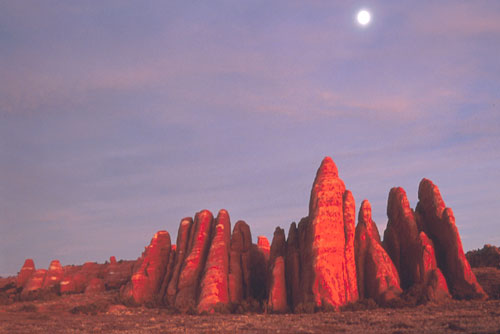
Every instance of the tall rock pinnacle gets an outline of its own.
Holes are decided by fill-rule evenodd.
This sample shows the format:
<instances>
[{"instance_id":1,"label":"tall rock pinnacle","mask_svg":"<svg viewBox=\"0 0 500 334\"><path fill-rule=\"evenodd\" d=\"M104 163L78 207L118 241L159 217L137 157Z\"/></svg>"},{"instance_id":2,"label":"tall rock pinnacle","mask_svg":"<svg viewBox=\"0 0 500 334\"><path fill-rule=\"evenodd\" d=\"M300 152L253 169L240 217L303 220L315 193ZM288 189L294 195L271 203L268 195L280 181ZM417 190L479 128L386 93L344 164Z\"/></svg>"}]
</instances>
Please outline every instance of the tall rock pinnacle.
<instances>
[{"instance_id":1,"label":"tall rock pinnacle","mask_svg":"<svg viewBox=\"0 0 500 334\"><path fill-rule=\"evenodd\" d=\"M357 299L356 289L350 285L357 285L355 278L352 273L355 272L355 264L352 260L353 250L353 231L351 213L347 213L344 217L344 194L346 190L343 182L338 176L338 171L336 165L330 157L325 157L318 170L312 187L309 208L309 217L306 229L306 247L310 247L310 268L306 268L312 271L312 276L310 280L306 277L307 292L311 288L315 307L332 307L336 308ZM349 227L346 229L345 217L348 221ZM345 207L351 207L355 204L352 199L352 203ZM346 241L346 231L348 236Z\"/></svg>"},{"instance_id":2,"label":"tall rock pinnacle","mask_svg":"<svg viewBox=\"0 0 500 334\"><path fill-rule=\"evenodd\" d=\"M391 259L384 249L381 244L378 230L376 225L371 216L371 204L366 200L362 202L359 213L358 224L356 228L356 236L355 245L359 292L360 298L371 298L382 304L386 303L399 296L402 292L398 273Z\"/></svg>"},{"instance_id":3,"label":"tall rock pinnacle","mask_svg":"<svg viewBox=\"0 0 500 334\"><path fill-rule=\"evenodd\" d=\"M387 213L389 220L384 235L384 245L399 272L403 289L407 289L417 286L424 290L419 293L423 299L436 301L450 298L445 278L437 265L435 257L434 245L428 238L424 231L420 231L413 211L410 207L404 188L396 187L390 190L388 201Z\"/></svg>"},{"instance_id":4,"label":"tall rock pinnacle","mask_svg":"<svg viewBox=\"0 0 500 334\"><path fill-rule=\"evenodd\" d=\"M437 262L447 280L450 291L453 297L461 299L477 298L482 299L487 298L487 295L477 281L465 256L453 213L450 208L446 208L438 187L429 180L424 178L420 183L418 193L419 202L416 208L417 213L422 217L422 227L426 233L433 242L435 246Z\"/></svg>"},{"instance_id":5,"label":"tall rock pinnacle","mask_svg":"<svg viewBox=\"0 0 500 334\"><path fill-rule=\"evenodd\" d=\"M205 266L205 271L200 286L200 295L199 302L197 306L198 313L207 312L213 312L215 307L227 307L229 303L229 289L228 284L229 262L229 253L231 230L229 214L226 210L220 210L215 221L214 234Z\"/></svg>"},{"instance_id":6,"label":"tall rock pinnacle","mask_svg":"<svg viewBox=\"0 0 500 334\"><path fill-rule=\"evenodd\" d=\"M159 231L153 237L149 246L145 250L138 262L136 269L132 276L131 281L122 292L122 298L127 299L131 299L136 303L140 304L154 301L159 291L168 265L169 255L171 248L171 242L169 233L165 231Z\"/></svg>"}]
</instances>

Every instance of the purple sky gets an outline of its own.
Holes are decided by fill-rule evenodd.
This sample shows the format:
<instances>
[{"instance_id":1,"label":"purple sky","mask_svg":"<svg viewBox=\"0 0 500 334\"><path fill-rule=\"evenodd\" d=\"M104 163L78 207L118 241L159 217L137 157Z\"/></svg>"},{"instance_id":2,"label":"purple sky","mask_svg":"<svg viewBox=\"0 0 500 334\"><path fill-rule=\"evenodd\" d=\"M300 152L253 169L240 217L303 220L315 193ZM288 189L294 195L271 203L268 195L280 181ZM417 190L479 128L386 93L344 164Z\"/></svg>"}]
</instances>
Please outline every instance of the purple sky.
<instances>
[{"instance_id":1,"label":"purple sky","mask_svg":"<svg viewBox=\"0 0 500 334\"><path fill-rule=\"evenodd\" d=\"M112 256L135 260L157 230L167 229L175 241L179 219L206 208L215 213L222 207L229 211L233 224L241 218L250 224L255 241L258 234L271 237L276 225L285 228L307 214L311 186L323 156L332 156L347 187L352 190L358 208L363 198L372 202L374 218L382 233L385 228L387 195L393 185L405 188L412 207L416 206L418 183L426 176L439 186L446 204L453 208L465 250L482 247L485 243L500 245L497 209L500 191L500 1L244 1L0 1L0 275L15 274L29 256L38 268L47 268L51 259L60 259L63 265L105 260ZM374 18L371 25L363 29L354 22L357 9L369 8Z\"/></svg>"}]
</instances>

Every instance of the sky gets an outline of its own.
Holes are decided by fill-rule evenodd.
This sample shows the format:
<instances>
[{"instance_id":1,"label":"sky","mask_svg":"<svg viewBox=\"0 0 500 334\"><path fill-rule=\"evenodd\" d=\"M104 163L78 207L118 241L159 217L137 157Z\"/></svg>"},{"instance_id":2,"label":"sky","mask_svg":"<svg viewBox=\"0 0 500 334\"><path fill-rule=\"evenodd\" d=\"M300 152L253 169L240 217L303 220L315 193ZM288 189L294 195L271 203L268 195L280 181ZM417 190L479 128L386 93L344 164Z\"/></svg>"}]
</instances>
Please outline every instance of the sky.
<instances>
[{"instance_id":1,"label":"sky","mask_svg":"<svg viewBox=\"0 0 500 334\"><path fill-rule=\"evenodd\" d=\"M500 189L500 1L410 1L132 1L0 0L0 276L16 275L26 258L33 258L37 268L47 268L51 259L59 259L63 265L106 260L113 255L120 259L137 259L156 231L168 230L174 243L180 220L203 209L228 209L232 223L244 219L251 227L253 239L262 234L270 239L276 226L284 228L308 214L309 196L317 168L324 156L332 156L348 189L352 190L358 208L364 198L372 202L373 218L382 234L387 222L386 207L389 190L396 185L405 188L412 208L417 202L418 185L423 176L432 180L440 189L447 206L453 208L465 251L489 244L500 245L497 209ZM370 9L373 21L364 28L355 21L357 10Z\"/></svg>"}]
</instances>

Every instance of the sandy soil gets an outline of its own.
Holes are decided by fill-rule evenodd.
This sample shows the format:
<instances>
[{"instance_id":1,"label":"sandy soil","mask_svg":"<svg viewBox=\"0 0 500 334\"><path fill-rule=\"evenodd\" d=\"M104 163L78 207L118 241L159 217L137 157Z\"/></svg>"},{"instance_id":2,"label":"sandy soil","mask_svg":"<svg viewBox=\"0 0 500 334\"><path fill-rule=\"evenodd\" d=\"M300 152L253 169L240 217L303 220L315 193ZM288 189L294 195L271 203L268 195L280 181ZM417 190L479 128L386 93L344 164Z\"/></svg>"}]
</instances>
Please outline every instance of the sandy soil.
<instances>
[{"instance_id":1,"label":"sandy soil","mask_svg":"<svg viewBox=\"0 0 500 334\"><path fill-rule=\"evenodd\" d=\"M346 333L500 333L500 299L483 302L475 301L453 301L444 305L430 305L397 309L385 308L357 311L346 311L330 313L274 315L264 314L224 315L208 315L202 316L171 314L167 309L150 309L142 307L129 308L115 303L116 295L111 292L103 296L93 297L82 295L65 296L46 301L22 302L0 306L0 333L214 333L325 333L329 332Z\"/></svg>"}]
</instances>

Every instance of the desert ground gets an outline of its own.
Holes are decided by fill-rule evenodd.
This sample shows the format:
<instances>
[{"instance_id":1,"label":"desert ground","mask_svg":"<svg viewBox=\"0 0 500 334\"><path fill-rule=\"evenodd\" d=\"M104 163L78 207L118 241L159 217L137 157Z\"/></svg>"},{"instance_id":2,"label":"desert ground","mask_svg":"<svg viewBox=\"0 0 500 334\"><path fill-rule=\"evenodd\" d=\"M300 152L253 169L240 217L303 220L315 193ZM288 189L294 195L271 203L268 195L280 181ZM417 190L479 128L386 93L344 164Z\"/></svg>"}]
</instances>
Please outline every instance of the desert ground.
<instances>
[{"instance_id":1,"label":"desert ground","mask_svg":"<svg viewBox=\"0 0 500 334\"><path fill-rule=\"evenodd\" d=\"M190 315L172 314L168 309L137 307L127 307L116 302L117 293L111 292L100 296L68 295L42 301L20 302L0 306L0 333L167 333L328 333L493 333L500 333L500 300L476 301L453 301L440 305L427 304L414 307L394 308L374 308L366 307L348 308L341 311L309 314L242 314Z\"/></svg>"}]
</instances>

